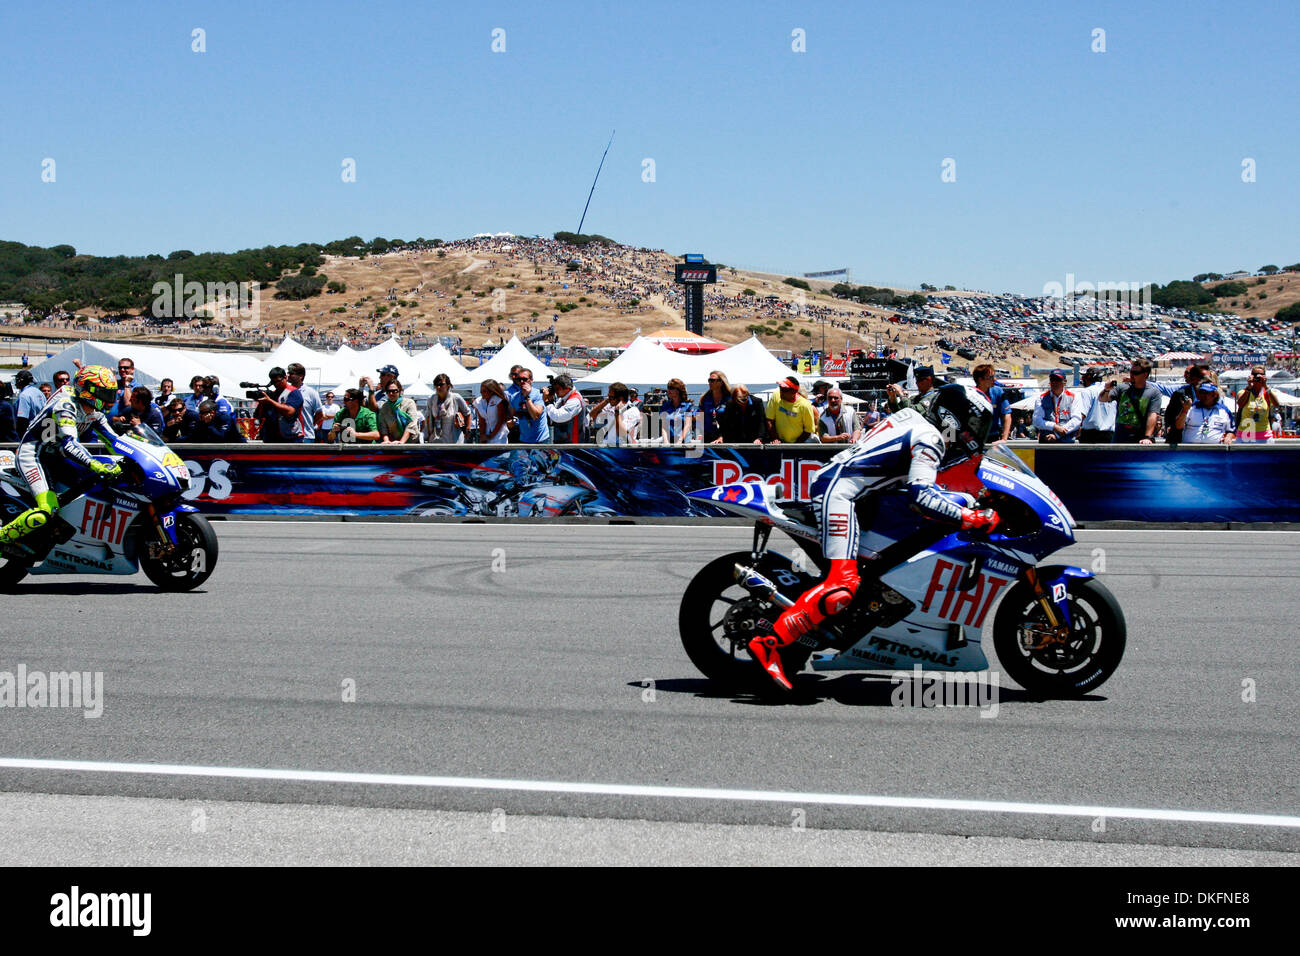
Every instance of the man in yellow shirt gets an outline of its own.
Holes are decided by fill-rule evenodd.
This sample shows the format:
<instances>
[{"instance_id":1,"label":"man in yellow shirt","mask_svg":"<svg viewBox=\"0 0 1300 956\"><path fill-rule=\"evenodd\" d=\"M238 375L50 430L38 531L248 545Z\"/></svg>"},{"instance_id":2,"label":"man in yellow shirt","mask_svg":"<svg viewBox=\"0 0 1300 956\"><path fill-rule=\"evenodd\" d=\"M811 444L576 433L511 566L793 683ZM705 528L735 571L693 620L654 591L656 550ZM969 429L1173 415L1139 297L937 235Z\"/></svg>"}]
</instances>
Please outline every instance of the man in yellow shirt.
<instances>
[{"instance_id":1,"label":"man in yellow shirt","mask_svg":"<svg viewBox=\"0 0 1300 956\"><path fill-rule=\"evenodd\" d=\"M767 434L769 443L799 443L811 440L817 441L816 414L810 401L800 393L799 381L791 375L778 383L779 393L769 399L766 406Z\"/></svg>"}]
</instances>

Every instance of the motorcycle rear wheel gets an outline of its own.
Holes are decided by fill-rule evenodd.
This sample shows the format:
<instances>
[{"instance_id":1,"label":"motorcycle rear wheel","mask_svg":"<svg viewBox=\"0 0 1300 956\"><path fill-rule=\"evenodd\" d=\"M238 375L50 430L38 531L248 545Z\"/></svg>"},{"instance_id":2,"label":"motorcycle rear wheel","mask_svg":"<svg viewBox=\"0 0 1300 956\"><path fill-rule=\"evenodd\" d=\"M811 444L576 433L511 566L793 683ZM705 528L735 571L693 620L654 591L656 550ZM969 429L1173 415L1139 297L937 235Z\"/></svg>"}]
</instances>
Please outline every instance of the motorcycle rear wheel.
<instances>
[{"instance_id":1,"label":"motorcycle rear wheel","mask_svg":"<svg viewBox=\"0 0 1300 956\"><path fill-rule=\"evenodd\" d=\"M1027 692L1046 698L1069 698L1082 696L1103 684L1118 667L1126 645L1126 627L1122 611L1110 591L1094 578L1065 578L1071 623L1071 634L1064 644L1053 644L1037 650L1026 649L1021 642L1021 627L1047 628L1046 615L1028 583L1023 581L1014 586L1001 603L993 624L993 644L1002 669Z\"/></svg>"},{"instance_id":2,"label":"motorcycle rear wheel","mask_svg":"<svg viewBox=\"0 0 1300 956\"><path fill-rule=\"evenodd\" d=\"M147 547L152 529L141 527L140 566L150 581L164 591L175 592L190 591L204 583L214 570L218 555L218 544L216 535L208 521L200 515L186 513L177 515L176 537L178 557L171 562L149 557Z\"/></svg>"},{"instance_id":3,"label":"motorcycle rear wheel","mask_svg":"<svg viewBox=\"0 0 1300 956\"><path fill-rule=\"evenodd\" d=\"M735 563L752 564L750 552L734 552L715 559L698 572L684 592L679 612L679 631L683 646L692 663L709 679L729 691L770 691L773 686L771 679L762 672L745 645L752 631L738 626L741 621L761 617L772 623L780 613L780 608L754 598L733 579ZM809 648L794 643L780 651L785 674L792 680L809 658ZM731 621L726 620L729 613L734 615Z\"/></svg>"}]
</instances>

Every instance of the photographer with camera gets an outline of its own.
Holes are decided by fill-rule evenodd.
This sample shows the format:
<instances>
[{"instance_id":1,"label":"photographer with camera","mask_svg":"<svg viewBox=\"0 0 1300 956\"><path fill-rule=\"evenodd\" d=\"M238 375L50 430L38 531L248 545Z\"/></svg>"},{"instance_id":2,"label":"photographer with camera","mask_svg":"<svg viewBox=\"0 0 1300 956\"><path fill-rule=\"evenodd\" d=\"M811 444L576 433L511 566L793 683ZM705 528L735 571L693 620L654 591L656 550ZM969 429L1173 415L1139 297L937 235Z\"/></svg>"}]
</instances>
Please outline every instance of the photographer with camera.
<instances>
[{"instance_id":1,"label":"photographer with camera","mask_svg":"<svg viewBox=\"0 0 1300 956\"><path fill-rule=\"evenodd\" d=\"M263 442L302 443L306 440L307 429L303 408L303 397L300 391L290 384L284 368L276 366L270 370L270 386L253 386L253 390L246 394L258 402L254 417L260 421L258 436ZM242 383L245 387L251 383Z\"/></svg>"},{"instance_id":2,"label":"photographer with camera","mask_svg":"<svg viewBox=\"0 0 1300 956\"><path fill-rule=\"evenodd\" d=\"M566 372L555 376L548 376L548 386L541 391L546 405L546 414L550 424L553 444L574 444L586 441L587 409L585 400L573 385L572 379Z\"/></svg>"}]
</instances>

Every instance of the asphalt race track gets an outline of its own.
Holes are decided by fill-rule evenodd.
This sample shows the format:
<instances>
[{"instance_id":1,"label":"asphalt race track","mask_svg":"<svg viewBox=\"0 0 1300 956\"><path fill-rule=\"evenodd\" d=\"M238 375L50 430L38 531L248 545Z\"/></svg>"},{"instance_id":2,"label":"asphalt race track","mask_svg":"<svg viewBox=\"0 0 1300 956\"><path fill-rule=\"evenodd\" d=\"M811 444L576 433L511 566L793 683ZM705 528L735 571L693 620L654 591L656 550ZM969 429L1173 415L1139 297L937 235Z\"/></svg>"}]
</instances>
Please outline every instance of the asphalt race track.
<instances>
[{"instance_id":1,"label":"asphalt race track","mask_svg":"<svg viewBox=\"0 0 1300 956\"><path fill-rule=\"evenodd\" d=\"M0 798L10 838L0 862L259 862L282 850L374 830L365 862L512 861L483 842L492 833L529 833L513 862L608 861L591 833L643 834L660 861L694 861L702 846L754 847L797 862L798 843L860 862L1011 861L1295 863L1300 845L1300 674L1296 666L1295 582L1300 579L1300 536L1286 532L1089 531L1059 559L1099 569L1127 615L1130 644L1118 674L1086 700L1040 702L1006 685L991 720L977 708L895 707L888 675L807 675L811 700L784 706L717 693L686 659L675 630L679 598L689 578L716 554L749 547L744 527L221 522L217 571L201 591L186 595L160 595L145 578L30 577L1 601L0 670L103 672L102 717L68 709L0 708ZM210 811L214 828L223 815L265 813L262 824L242 823L248 842L205 855L191 844ZM411 858L412 818L449 833L445 856ZM54 835L83 829L92 813L100 844L46 858ZM186 856L138 838L159 831L158 816L169 818ZM964 836L989 856L961 857L952 842ZM304 849L298 861L339 860ZM754 859L717 850L711 860Z\"/></svg>"}]
</instances>

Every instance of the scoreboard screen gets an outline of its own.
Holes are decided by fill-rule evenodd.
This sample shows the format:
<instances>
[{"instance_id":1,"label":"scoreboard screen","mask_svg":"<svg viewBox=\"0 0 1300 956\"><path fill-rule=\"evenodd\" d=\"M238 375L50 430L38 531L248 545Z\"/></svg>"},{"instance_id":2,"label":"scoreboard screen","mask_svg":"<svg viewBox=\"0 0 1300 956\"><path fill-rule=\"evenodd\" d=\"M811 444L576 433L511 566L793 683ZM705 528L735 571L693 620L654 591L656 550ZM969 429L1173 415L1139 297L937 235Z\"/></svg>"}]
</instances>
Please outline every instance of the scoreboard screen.
<instances>
[{"instance_id":1,"label":"scoreboard screen","mask_svg":"<svg viewBox=\"0 0 1300 956\"><path fill-rule=\"evenodd\" d=\"M717 283L717 266L712 264L678 263L675 267L675 281L681 283Z\"/></svg>"}]
</instances>

